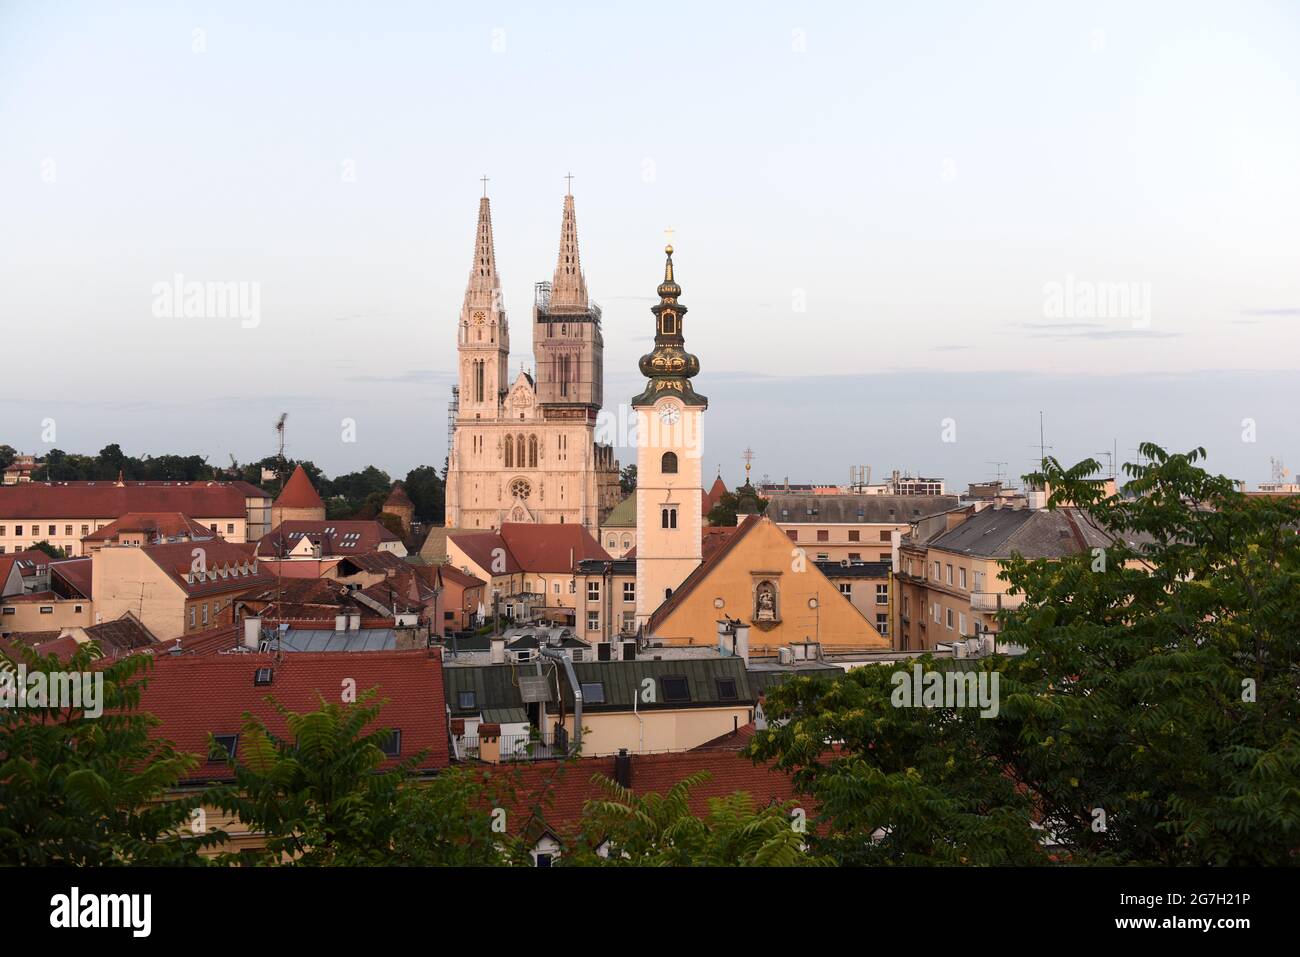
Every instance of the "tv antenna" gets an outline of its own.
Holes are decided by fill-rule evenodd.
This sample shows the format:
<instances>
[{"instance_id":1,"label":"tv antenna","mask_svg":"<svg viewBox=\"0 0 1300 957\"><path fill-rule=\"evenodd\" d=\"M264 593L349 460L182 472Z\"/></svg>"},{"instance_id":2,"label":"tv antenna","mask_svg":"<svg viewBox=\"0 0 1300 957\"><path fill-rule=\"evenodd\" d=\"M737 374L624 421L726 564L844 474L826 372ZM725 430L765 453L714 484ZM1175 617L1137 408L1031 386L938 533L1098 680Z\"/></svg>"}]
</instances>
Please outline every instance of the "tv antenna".
<instances>
[{"instance_id":1,"label":"tv antenna","mask_svg":"<svg viewBox=\"0 0 1300 957\"><path fill-rule=\"evenodd\" d=\"M285 425L287 418L287 411L281 414L274 427L278 437L278 457L282 460L284 456L285 440Z\"/></svg>"}]
</instances>

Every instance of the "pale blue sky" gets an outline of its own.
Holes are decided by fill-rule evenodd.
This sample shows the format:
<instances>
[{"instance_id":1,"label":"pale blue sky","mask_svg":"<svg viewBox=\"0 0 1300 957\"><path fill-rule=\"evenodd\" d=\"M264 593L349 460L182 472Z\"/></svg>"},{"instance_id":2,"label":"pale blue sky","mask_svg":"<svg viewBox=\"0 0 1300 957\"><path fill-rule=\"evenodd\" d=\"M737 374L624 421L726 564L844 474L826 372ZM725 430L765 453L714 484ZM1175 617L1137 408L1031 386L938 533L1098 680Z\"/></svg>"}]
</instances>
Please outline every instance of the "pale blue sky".
<instances>
[{"instance_id":1,"label":"pale blue sky","mask_svg":"<svg viewBox=\"0 0 1300 957\"><path fill-rule=\"evenodd\" d=\"M645 350L666 225L672 225L691 345L713 410L705 455L737 480L740 448L754 446L757 471L798 480L843 481L850 464L919 469L960 484L992 473L994 460L1025 468L1043 407L1055 451L1069 459L1142 439L1209 446L1213 465L1254 483L1266 479L1270 454L1300 466L1300 184L1300 3L904 4L571 4L257 3L53 4L6 1L0 5L0 310L5 329L0 441L40 453L40 419L56 418L59 448L92 451L115 439L134 452L190 451L249 459L273 452L273 419L288 410L290 451L336 472L373 462L394 471L443 460L455 317L469 268L479 175L488 173L516 365L530 361L530 287L553 271L564 178L572 170L586 279L605 310L607 405L637 392L635 360ZM261 323L153 317L151 287L174 276L260 283ZM1068 280L1141 284L1150 294L1150 324L1049 316L1044 286ZM358 443L340 443L340 418L356 418ZM958 421L958 442L939 442L943 417ZM1245 417L1258 421L1258 442L1240 441Z\"/></svg>"}]
</instances>

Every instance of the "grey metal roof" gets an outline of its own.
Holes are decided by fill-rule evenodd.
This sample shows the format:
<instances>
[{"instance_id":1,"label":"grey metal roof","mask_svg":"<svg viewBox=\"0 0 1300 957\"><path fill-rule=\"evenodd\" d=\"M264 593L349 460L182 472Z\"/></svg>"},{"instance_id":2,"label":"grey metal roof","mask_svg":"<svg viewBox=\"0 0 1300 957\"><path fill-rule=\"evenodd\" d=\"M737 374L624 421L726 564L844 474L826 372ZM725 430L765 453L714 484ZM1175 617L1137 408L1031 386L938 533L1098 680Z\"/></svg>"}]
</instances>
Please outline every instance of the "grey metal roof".
<instances>
[{"instance_id":1,"label":"grey metal roof","mask_svg":"<svg viewBox=\"0 0 1300 957\"><path fill-rule=\"evenodd\" d=\"M889 579L892 568L892 562L852 562L847 565L834 561L817 561L815 563L819 570L830 580L849 578L860 579Z\"/></svg>"},{"instance_id":2,"label":"grey metal roof","mask_svg":"<svg viewBox=\"0 0 1300 957\"><path fill-rule=\"evenodd\" d=\"M346 652L395 650L396 646L396 632L393 628L365 629L341 632L323 629L313 630L291 628L280 637L280 648L285 651L298 652Z\"/></svg>"},{"instance_id":3,"label":"grey metal roof","mask_svg":"<svg viewBox=\"0 0 1300 957\"><path fill-rule=\"evenodd\" d=\"M929 547L978 557L1009 558L1015 553L1027 558L1060 558L1097 547L1105 547L1111 543L1111 537L1102 530L1094 527L1088 516L1077 508L1064 508L1051 510L1020 508L985 508L954 528L930 540ZM1149 538L1129 533L1119 536L1136 548Z\"/></svg>"},{"instance_id":4,"label":"grey metal roof","mask_svg":"<svg viewBox=\"0 0 1300 957\"><path fill-rule=\"evenodd\" d=\"M960 498L954 495L919 496L839 494L824 495L776 494L769 497L769 506L764 514L778 524L906 524L924 517L946 511L957 506Z\"/></svg>"},{"instance_id":5,"label":"grey metal roof","mask_svg":"<svg viewBox=\"0 0 1300 957\"><path fill-rule=\"evenodd\" d=\"M638 711L692 707L751 706L757 699L749 681L743 660L735 657L711 659L664 660L642 659L626 661L573 663L579 684L601 683L604 699L602 703L584 703L584 710L592 712L631 712L635 693ZM492 709L523 709L523 703L517 681L519 675L535 675L537 670L533 662L517 665L443 666L446 699L455 717L471 716ZM548 677L554 701L558 690L568 711L573 709L572 690L554 662L542 661L542 672ZM689 701L666 701L662 680L671 677L686 678ZM718 682L720 678L735 681L736 697L723 699ZM473 708L460 708L460 691L474 691L475 699ZM648 702L639 697L647 679L651 679L655 700Z\"/></svg>"},{"instance_id":6,"label":"grey metal roof","mask_svg":"<svg viewBox=\"0 0 1300 957\"><path fill-rule=\"evenodd\" d=\"M783 665L776 664L751 666L748 672L749 682L756 695L761 695L795 675L799 675L823 679L834 679L845 675L844 669L814 661L806 661Z\"/></svg>"}]
</instances>

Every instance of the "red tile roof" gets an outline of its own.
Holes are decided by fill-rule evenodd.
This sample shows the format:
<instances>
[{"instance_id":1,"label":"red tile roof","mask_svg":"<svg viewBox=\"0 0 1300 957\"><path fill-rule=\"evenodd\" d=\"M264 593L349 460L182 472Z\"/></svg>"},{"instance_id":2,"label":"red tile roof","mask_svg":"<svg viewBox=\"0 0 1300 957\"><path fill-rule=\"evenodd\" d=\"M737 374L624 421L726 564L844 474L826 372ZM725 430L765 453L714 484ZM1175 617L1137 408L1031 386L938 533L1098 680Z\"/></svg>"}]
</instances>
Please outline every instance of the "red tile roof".
<instances>
[{"instance_id":1,"label":"red tile roof","mask_svg":"<svg viewBox=\"0 0 1300 957\"><path fill-rule=\"evenodd\" d=\"M754 517L742 522L736 527L705 528L703 533L714 532L719 533L712 536L705 534L704 541L713 540L713 547L696 568L682 583L652 614L646 625L646 632L652 632L694 589L758 523L758 519Z\"/></svg>"},{"instance_id":2,"label":"red tile roof","mask_svg":"<svg viewBox=\"0 0 1300 957\"><path fill-rule=\"evenodd\" d=\"M96 642L105 657L113 658L143 650L155 650L159 640L132 613L128 612L117 619L85 628L86 636Z\"/></svg>"},{"instance_id":3,"label":"red tile roof","mask_svg":"<svg viewBox=\"0 0 1300 957\"><path fill-rule=\"evenodd\" d=\"M0 556L0 587L7 580L11 569L16 563L19 567L20 574L24 577L31 577L38 574L55 560L46 553L37 549L26 549Z\"/></svg>"},{"instance_id":4,"label":"red tile roof","mask_svg":"<svg viewBox=\"0 0 1300 957\"><path fill-rule=\"evenodd\" d=\"M113 540L123 533L143 533L148 543L181 537L207 539L218 537L209 527L179 512L168 512L150 511L146 512L129 512L102 528L82 538L82 542L97 542Z\"/></svg>"},{"instance_id":5,"label":"red tile roof","mask_svg":"<svg viewBox=\"0 0 1300 957\"><path fill-rule=\"evenodd\" d=\"M275 579L270 572L257 564L253 551L254 545L214 539L203 543L188 542L143 546L139 549L163 570L191 597L247 591L268 584ZM195 560L193 553L195 549L202 549L204 562L209 573L217 572L215 578L205 575L191 583L187 579ZM247 564L247 573L239 573ZM221 572L228 569L224 577Z\"/></svg>"},{"instance_id":6,"label":"red tile roof","mask_svg":"<svg viewBox=\"0 0 1300 957\"><path fill-rule=\"evenodd\" d=\"M93 563L91 558L78 558L54 562L50 566L52 582L62 580L64 591L73 593L68 597L80 597L88 599L92 597L92 571Z\"/></svg>"},{"instance_id":7,"label":"red tile roof","mask_svg":"<svg viewBox=\"0 0 1300 957\"><path fill-rule=\"evenodd\" d=\"M300 463L294 471L275 500L274 506L284 508L315 508L324 509L324 504L311 482L311 481Z\"/></svg>"},{"instance_id":8,"label":"red tile roof","mask_svg":"<svg viewBox=\"0 0 1300 957\"><path fill-rule=\"evenodd\" d=\"M481 587L487 585L481 579L463 572L453 566L448 564L439 567L439 571L445 581L464 588Z\"/></svg>"},{"instance_id":9,"label":"red tile roof","mask_svg":"<svg viewBox=\"0 0 1300 957\"><path fill-rule=\"evenodd\" d=\"M230 771L224 763L206 763L209 734L240 734L245 711L260 718L274 735L287 735L287 724L266 697L295 712L317 711L320 695L337 702L345 679L354 679L358 692L378 686L380 700L387 699L375 724L366 730L387 727L401 730L400 761L427 749L420 770L435 770L448 765L448 738L440 655L436 650L300 653L282 656L278 661L270 654L157 655L141 698L140 709L162 719L152 734L172 741L180 750L200 755L200 763L190 776L194 783L229 779ZM256 687L253 676L258 668L272 668L272 684Z\"/></svg>"},{"instance_id":10,"label":"red tile roof","mask_svg":"<svg viewBox=\"0 0 1300 957\"><path fill-rule=\"evenodd\" d=\"M612 560L610 556L583 526L571 523L503 523L500 531L450 536L451 540L477 564L484 569L492 570L495 549L504 548L505 568L498 573L507 574L518 572L570 572L581 561L587 559Z\"/></svg>"},{"instance_id":11,"label":"red tile roof","mask_svg":"<svg viewBox=\"0 0 1300 957\"><path fill-rule=\"evenodd\" d=\"M267 497L267 493L245 482L127 482L121 485L108 481L96 482L36 482L0 487L0 519L116 518L132 512L180 512L196 518L246 518L248 498Z\"/></svg>"},{"instance_id":12,"label":"red tile roof","mask_svg":"<svg viewBox=\"0 0 1300 957\"><path fill-rule=\"evenodd\" d=\"M712 509L721 499L722 495L729 491L719 475L715 479L714 484L702 495L702 514L707 517L708 514Z\"/></svg>"},{"instance_id":13,"label":"red tile roof","mask_svg":"<svg viewBox=\"0 0 1300 957\"><path fill-rule=\"evenodd\" d=\"M305 538L314 545L320 545L322 557L337 557L341 555L358 555L377 551L381 543L398 542L399 538L379 522L371 520L286 520L257 542L257 554L262 558L272 559L287 554Z\"/></svg>"},{"instance_id":14,"label":"red tile roof","mask_svg":"<svg viewBox=\"0 0 1300 957\"><path fill-rule=\"evenodd\" d=\"M401 482L396 482L384 503L385 509L391 505L409 508L414 508L414 504L407 494Z\"/></svg>"},{"instance_id":15,"label":"red tile roof","mask_svg":"<svg viewBox=\"0 0 1300 957\"><path fill-rule=\"evenodd\" d=\"M708 800L743 791L750 794L758 807L799 798L790 776L765 764L757 764L733 750L698 750L681 753L631 755L631 789L638 794L664 794L685 777L700 772L707 772L711 778L692 790L689 804L693 814L702 815L708 812ZM495 765L490 774L519 774L515 795L515 813L506 814L507 825L513 833L535 834L546 830L560 838L576 833L586 801L606 798L608 793L591 779L596 773L612 779L614 775L614 756L558 762L534 762L525 766Z\"/></svg>"},{"instance_id":16,"label":"red tile roof","mask_svg":"<svg viewBox=\"0 0 1300 957\"><path fill-rule=\"evenodd\" d=\"M22 660L17 653L17 646L21 644L33 648L37 654L44 656L54 655L61 661L66 662L76 650L79 644L75 638L70 635L58 637L59 632L29 632L14 634L10 640L0 641L0 649L16 660Z\"/></svg>"}]
</instances>

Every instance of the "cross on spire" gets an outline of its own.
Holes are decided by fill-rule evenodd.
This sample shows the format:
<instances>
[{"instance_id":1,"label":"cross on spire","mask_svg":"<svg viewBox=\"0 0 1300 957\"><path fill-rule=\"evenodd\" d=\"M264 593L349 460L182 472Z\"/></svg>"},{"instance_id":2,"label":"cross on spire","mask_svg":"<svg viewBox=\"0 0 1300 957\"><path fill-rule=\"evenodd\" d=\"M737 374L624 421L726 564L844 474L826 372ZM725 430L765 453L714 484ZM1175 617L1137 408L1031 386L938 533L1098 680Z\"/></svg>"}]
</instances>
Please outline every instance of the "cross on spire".
<instances>
[{"instance_id":1,"label":"cross on spire","mask_svg":"<svg viewBox=\"0 0 1300 957\"><path fill-rule=\"evenodd\" d=\"M565 177L567 184L567 188L566 192L571 195L571 185L574 174L568 173Z\"/></svg>"},{"instance_id":2,"label":"cross on spire","mask_svg":"<svg viewBox=\"0 0 1300 957\"><path fill-rule=\"evenodd\" d=\"M748 486L750 479L750 473L755 455L751 448L747 447L741 455L745 462L746 482Z\"/></svg>"},{"instance_id":3,"label":"cross on spire","mask_svg":"<svg viewBox=\"0 0 1300 957\"><path fill-rule=\"evenodd\" d=\"M481 177L481 181L483 184L483 194L485 198L487 195L487 184L489 179L485 174Z\"/></svg>"},{"instance_id":4,"label":"cross on spire","mask_svg":"<svg viewBox=\"0 0 1300 957\"><path fill-rule=\"evenodd\" d=\"M675 231L673 227L669 226L663 231L669 244L671 244L673 235Z\"/></svg>"}]
</instances>

